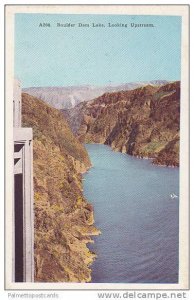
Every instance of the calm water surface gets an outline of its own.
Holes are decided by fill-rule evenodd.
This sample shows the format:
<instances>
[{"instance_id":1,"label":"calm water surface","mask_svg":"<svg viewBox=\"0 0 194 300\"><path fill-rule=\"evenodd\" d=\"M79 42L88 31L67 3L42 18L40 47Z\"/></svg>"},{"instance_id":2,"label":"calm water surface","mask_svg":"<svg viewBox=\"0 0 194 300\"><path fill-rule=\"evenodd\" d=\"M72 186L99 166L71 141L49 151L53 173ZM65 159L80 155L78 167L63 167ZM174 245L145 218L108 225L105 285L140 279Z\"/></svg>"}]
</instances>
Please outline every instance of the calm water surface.
<instances>
[{"instance_id":1,"label":"calm water surface","mask_svg":"<svg viewBox=\"0 0 194 300\"><path fill-rule=\"evenodd\" d=\"M150 160L144 160L135 158L125 154L113 152L109 146L95 144L86 146L90 156L93 166L83 177L84 191L86 198L94 205L95 220L95 224L103 233L99 236L94 238L95 242L90 245L90 249L96 253L98 257L92 265L92 282L105 283L178 283L178 254L179 198L172 199L170 195L173 193L179 197L179 168L173 168L161 167L152 165Z\"/></svg>"}]
</instances>

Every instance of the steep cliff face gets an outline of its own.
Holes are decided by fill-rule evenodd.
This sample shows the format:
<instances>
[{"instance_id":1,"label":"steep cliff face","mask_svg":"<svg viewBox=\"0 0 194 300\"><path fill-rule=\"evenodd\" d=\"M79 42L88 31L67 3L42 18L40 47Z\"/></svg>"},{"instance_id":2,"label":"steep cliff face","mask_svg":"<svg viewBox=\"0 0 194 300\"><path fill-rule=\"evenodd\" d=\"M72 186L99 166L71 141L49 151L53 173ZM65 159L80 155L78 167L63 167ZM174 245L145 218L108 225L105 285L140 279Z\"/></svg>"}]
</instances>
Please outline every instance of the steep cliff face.
<instances>
[{"instance_id":1,"label":"steep cliff face","mask_svg":"<svg viewBox=\"0 0 194 300\"><path fill-rule=\"evenodd\" d=\"M91 165L88 155L85 149L75 137L60 112L55 109L50 107L43 102L27 94L22 94L22 110L23 126L32 127L34 138L33 145L34 163L34 187L35 209L35 280L41 282L88 282L91 278L91 274L90 265L96 255L88 250L87 243L92 242L91 237L100 233L93 225L93 209L83 196L81 178L80 172L86 171Z\"/></svg>"},{"instance_id":2,"label":"steep cliff face","mask_svg":"<svg viewBox=\"0 0 194 300\"><path fill-rule=\"evenodd\" d=\"M85 103L81 103L73 109L64 112L69 121L69 124L79 137L80 141L88 143L103 143L109 145L115 150L141 157L147 157L154 158L153 162L158 164L174 166L179 166L179 140L180 98L180 82L173 82L160 87L150 86L143 87L130 91L122 91L114 93L107 93L98 98Z\"/></svg>"}]
</instances>

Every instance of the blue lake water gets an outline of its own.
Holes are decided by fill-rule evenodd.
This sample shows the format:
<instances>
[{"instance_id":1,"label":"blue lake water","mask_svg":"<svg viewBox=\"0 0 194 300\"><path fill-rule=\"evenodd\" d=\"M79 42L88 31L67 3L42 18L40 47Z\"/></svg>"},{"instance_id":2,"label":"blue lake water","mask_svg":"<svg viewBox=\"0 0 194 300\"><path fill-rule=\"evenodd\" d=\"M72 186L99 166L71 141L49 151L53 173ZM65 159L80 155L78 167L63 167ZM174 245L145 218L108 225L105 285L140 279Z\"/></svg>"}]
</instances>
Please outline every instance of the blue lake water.
<instances>
[{"instance_id":1,"label":"blue lake water","mask_svg":"<svg viewBox=\"0 0 194 300\"><path fill-rule=\"evenodd\" d=\"M179 215L179 197L172 199L171 194L179 195L179 168L169 168L152 165L151 160L138 159L128 155L112 151L110 147L104 145L94 144L86 145L93 167L83 177L84 193L89 202L93 204L94 209L95 225L101 230L102 234L94 238L94 243L89 246L98 256L92 265L92 282L105 283L178 283L178 253Z\"/></svg>"}]
</instances>

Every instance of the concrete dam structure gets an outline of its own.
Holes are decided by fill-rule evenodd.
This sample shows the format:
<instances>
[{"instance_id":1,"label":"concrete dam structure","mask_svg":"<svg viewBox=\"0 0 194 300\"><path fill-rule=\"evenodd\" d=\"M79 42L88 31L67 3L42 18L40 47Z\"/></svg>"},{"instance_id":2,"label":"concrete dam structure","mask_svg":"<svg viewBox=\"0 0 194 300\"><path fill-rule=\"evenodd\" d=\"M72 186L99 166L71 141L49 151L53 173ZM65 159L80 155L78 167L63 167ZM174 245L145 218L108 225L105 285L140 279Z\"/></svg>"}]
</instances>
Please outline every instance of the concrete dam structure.
<instances>
[{"instance_id":1,"label":"concrete dam structure","mask_svg":"<svg viewBox=\"0 0 194 300\"><path fill-rule=\"evenodd\" d=\"M33 187L33 137L32 128L21 128L21 122L22 114L21 86L19 81L15 80L14 82L13 99L13 126L14 148L14 164L13 197L13 243L12 266L12 278L13 282L34 282L34 230Z\"/></svg>"}]
</instances>

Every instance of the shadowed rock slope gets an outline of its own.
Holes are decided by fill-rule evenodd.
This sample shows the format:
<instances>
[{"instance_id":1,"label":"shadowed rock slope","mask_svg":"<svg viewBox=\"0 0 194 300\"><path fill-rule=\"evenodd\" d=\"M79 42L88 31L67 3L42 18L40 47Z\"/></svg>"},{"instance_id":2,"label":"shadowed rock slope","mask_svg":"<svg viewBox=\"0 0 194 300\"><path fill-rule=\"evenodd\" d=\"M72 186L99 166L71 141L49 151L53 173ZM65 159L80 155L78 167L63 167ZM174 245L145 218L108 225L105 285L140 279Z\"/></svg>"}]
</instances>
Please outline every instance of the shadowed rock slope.
<instances>
[{"instance_id":1,"label":"shadowed rock slope","mask_svg":"<svg viewBox=\"0 0 194 300\"><path fill-rule=\"evenodd\" d=\"M180 82L174 82L159 87L149 85L145 87L138 88L130 91L123 91L112 93L106 93L100 97L87 102L81 103L72 109L64 111L64 114L68 120L69 124L79 137L80 141L87 143L103 143L111 146L114 150L140 157L146 157L153 158L153 163L170 166L179 166L179 132L180 110Z\"/></svg>"},{"instance_id":2,"label":"shadowed rock slope","mask_svg":"<svg viewBox=\"0 0 194 300\"><path fill-rule=\"evenodd\" d=\"M33 142L34 168L34 187L35 209L35 280L39 282L87 282L91 280L91 274L90 265L95 257L95 254L89 251L87 247L87 242L92 242L91 237L100 233L93 225L94 220L93 215L93 209L83 196L82 189L81 177L80 173L86 171L91 165L88 155L85 149L75 137L64 119L63 115L55 109L50 107L40 100L24 93L22 96L22 108L23 126L32 127L34 138Z\"/></svg>"}]
</instances>

